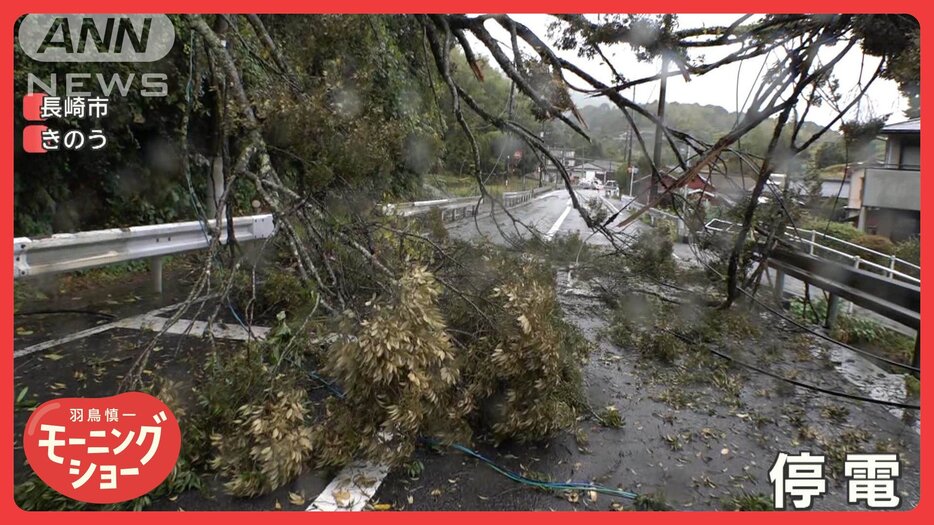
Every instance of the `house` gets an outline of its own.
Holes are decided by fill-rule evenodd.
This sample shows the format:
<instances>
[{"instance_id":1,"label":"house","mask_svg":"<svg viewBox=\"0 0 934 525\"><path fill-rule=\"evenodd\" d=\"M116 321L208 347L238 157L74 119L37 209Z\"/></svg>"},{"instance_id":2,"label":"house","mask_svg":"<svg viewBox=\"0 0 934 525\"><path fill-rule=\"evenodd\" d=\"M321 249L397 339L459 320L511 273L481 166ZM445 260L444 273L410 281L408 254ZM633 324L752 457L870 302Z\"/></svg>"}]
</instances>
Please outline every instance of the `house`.
<instances>
[{"instance_id":1,"label":"house","mask_svg":"<svg viewBox=\"0 0 934 525\"><path fill-rule=\"evenodd\" d=\"M717 199L717 190L709 176L700 173L681 188L678 192L686 197L695 196L700 196L703 200L710 201ZM662 176L663 186L670 186L676 183L682 174L681 172L675 173L670 171Z\"/></svg>"},{"instance_id":2,"label":"house","mask_svg":"<svg viewBox=\"0 0 934 525\"><path fill-rule=\"evenodd\" d=\"M575 150L570 148L553 147L549 147L548 150L570 173L577 163L575 156ZM546 160L544 163L544 180L551 182L560 180L560 171L551 162Z\"/></svg>"},{"instance_id":3,"label":"house","mask_svg":"<svg viewBox=\"0 0 934 525\"><path fill-rule=\"evenodd\" d=\"M598 164L591 162L584 162L568 169L575 180L591 180L598 179L602 182L605 182L607 174L607 170Z\"/></svg>"},{"instance_id":4,"label":"house","mask_svg":"<svg viewBox=\"0 0 934 525\"><path fill-rule=\"evenodd\" d=\"M603 172L602 180L605 182L615 179L617 169L621 168L621 163L617 161L604 159L595 159L589 162L597 167L599 171Z\"/></svg>"},{"instance_id":5,"label":"house","mask_svg":"<svg viewBox=\"0 0 934 525\"><path fill-rule=\"evenodd\" d=\"M820 187L819 191L821 199L838 199L842 200L847 199L850 192L850 179L837 179L836 178L820 178Z\"/></svg>"},{"instance_id":6,"label":"house","mask_svg":"<svg viewBox=\"0 0 934 525\"><path fill-rule=\"evenodd\" d=\"M705 201L718 200L717 189L710 176L702 173L696 176L686 184L674 191L685 198L699 196ZM665 188L676 184L683 173L679 166L667 166L660 175L662 180L657 189L659 196L664 192ZM634 193L640 202L647 202L650 191L652 175L650 173L634 179ZM664 197L661 202L666 205L671 202L671 197Z\"/></svg>"},{"instance_id":7,"label":"house","mask_svg":"<svg viewBox=\"0 0 934 525\"><path fill-rule=\"evenodd\" d=\"M880 134L886 141L885 157L883 163L873 166L867 166L853 174L850 182L847 209L856 220L857 228L867 233L884 236L894 241L900 241L920 234L920 118L885 126Z\"/></svg>"}]
</instances>

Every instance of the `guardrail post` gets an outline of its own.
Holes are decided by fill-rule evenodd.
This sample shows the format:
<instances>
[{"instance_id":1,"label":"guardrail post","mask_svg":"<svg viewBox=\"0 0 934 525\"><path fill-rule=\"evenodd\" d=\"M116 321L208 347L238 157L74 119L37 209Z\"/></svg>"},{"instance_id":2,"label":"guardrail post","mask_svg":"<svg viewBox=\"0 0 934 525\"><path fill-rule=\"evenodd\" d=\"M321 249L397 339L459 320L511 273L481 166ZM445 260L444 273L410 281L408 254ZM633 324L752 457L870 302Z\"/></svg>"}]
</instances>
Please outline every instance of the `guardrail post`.
<instances>
[{"instance_id":1,"label":"guardrail post","mask_svg":"<svg viewBox=\"0 0 934 525\"><path fill-rule=\"evenodd\" d=\"M163 266L163 257L153 257L149 259L149 263L151 276L151 280L154 292L161 294L163 290L162 282Z\"/></svg>"},{"instance_id":2,"label":"guardrail post","mask_svg":"<svg viewBox=\"0 0 934 525\"><path fill-rule=\"evenodd\" d=\"M859 269L861 258L860 256L854 256L854 268ZM854 306L852 302L849 302L847 308L847 313L852 315Z\"/></svg>"},{"instance_id":3,"label":"guardrail post","mask_svg":"<svg viewBox=\"0 0 934 525\"><path fill-rule=\"evenodd\" d=\"M780 304L783 298L783 294L785 282L785 273L781 270L776 270L774 288L774 295L777 302Z\"/></svg>"},{"instance_id":4,"label":"guardrail post","mask_svg":"<svg viewBox=\"0 0 934 525\"><path fill-rule=\"evenodd\" d=\"M810 255L814 255L814 248L816 241L816 230L812 230L811 233L811 237L810 241L809 250Z\"/></svg>"},{"instance_id":5,"label":"guardrail post","mask_svg":"<svg viewBox=\"0 0 934 525\"><path fill-rule=\"evenodd\" d=\"M890 270L889 274L889 278L894 278L894 273L896 265L897 258L894 254L890 256L890 264L889 266Z\"/></svg>"},{"instance_id":6,"label":"guardrail post","mask_svg":"<svg viewBox=\"0 0 934 525\"><path fill-rule=\"evenodd\" d=\"M920 379L920 348L921 350L920 341L921 336L920 333L920 328L916 336L915 345L914 351L912 359L912 367L917 368L919 371L911 371L912 375Z\"/></svg>"},{"instance_id":7,"label":"guardrail post","mask_svg":"<svg viewBox=\"0 0 934 525\"><path fill-rule=\"evenodd\" d=\"M835 294L830 294L825 321L824 327L828 329L833 328L838 316L840 308L840 297Z\"/></svg>"}]
</instances>

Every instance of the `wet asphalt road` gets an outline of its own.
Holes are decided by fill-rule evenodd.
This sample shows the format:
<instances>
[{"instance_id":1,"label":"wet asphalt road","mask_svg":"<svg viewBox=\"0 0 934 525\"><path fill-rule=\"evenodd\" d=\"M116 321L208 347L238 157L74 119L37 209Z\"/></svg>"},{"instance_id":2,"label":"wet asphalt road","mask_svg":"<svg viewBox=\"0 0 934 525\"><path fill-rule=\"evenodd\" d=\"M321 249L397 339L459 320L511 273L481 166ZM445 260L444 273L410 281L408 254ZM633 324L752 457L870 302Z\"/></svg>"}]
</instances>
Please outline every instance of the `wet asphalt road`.
<instances>
[{"instance_id":1,"label":"wet asphalt road","mask_svg":"<svg viewBox=\"0 0 934 525\"><path fill-rule=\"evenodd\" d=\"M572 207L571 200L566 190L554 190L516 208L505 211L497 206L491 214L489 205L481 206L476 222L473 218L463 219L449 225L448 230L452 236L467 239L475 239L486 238L495 243L505 243L507 238L520 237L524 239L532 238L533 232L545 237L553 237L577 234L591 244L606 245L610 242L600 234L591 236L591 232L577 210ZM599 202L601 206L607 205L602 201L603 192L595 190L578 190L576 194L580 204L585 207L589 201ZM635 235L644 225L637 221L622 230L615 225L628 215L626 210L618 216L610 230L621 235ZM610 197L607 201L618 210L625 206L625 201ZM514 223L512 218L517 219L521 224ZM635 206L631 206L628 210L636 210Z\"/></svg>"},{"instance_id":2,"label":"wet asphalt road","mask_svg":"<svg viewBox=\"0 0 934 525\"><path fill-rule=\"evenodd\" d=\"M569 317L598 348L585 367L585 388L590 403L597 408L613 404L626 414L626 425L619 429L601 427L588 418L581 421L579 436L564 434L539 445L502 444L499 448L478 444L479 451L498 464L518 472L539 473L555 481L591 481L644 494L663 494L668 504L678 510L721 508L728 498L746 493L769 493L767 470L777 450L795 451L803 447L796 430L783 423L785 407L798 404L812 414L828 403L823 398L800 392L787 399L772 399L775 384L760 378L750 378L740 397L748 406L741 410L718 403L717 392L710 392L706 403L676 409L658 400L666 389L640 368L637 358L598 336L606 325L593 301L564 293L560 299ZM371 502L388 503L400 510L608 510L620 503L629 509L631 502L602 495L593 498L532 489L511 481L477 460L456 451L418 450L416 457L425 467L416 479L396 470L389 474ZM41 352L15 361L17 391L29 384L29 397L39 402L48 398L48 389L43 390L43 367L54 369L46 375L70 387L78 370L93 378L95 362L89 356L125 355L145 339L142 334L117 330L55 349L56 360L43 359ZM41 308L86 309L124 318L183 300L189 281L185 275L172 274L162 297L147 293L148 276L143 273L100 288L93 288L60 297L53 281L42 293ZM216 491L211 497L189 492L172 501L156 501L155 509L305 510L303 505L289 505L289 491L311 501L334 474L312 470L271 495L251 500L230 499ZM850 419L843 428L868 428L873 434L871 445L890 439L905 444L907 462L900 487L909 505L918 499L918 436L911 427L879 407L850 404ZM592 236L564 190L550 192L509 211L545 238L577 234L592 244L608 244L600 234ZM105 323L106 319L86 315L29 315L16 317L15 350ZM448 224L451 235L465 239L489 238L493 242L506 243L504 236L530 237L532 233L513 223L501 209L491 216L481 211L481 216ZM846 509L838 483L818 508ZM602 192L587 189L579 193L581 203L600 198ZM104 381L84 395L110 395ZM690 247L676 244L675 252L683 259L690 258ZM622 234L635 234L645 226L637 220ZM752 423L750 414L765 420L765 431ZM198 353L194 338L187 338L188 352ZM619 210L625 202L611 198L608 203ZM165 364L167 368L177 361L178 349ZM22 461L21 449L16 451L17 463ZM220 483L214 480L207 484L217 489ZM26 417L17 417L19 430Z\"/></svg>"}]
</instances>

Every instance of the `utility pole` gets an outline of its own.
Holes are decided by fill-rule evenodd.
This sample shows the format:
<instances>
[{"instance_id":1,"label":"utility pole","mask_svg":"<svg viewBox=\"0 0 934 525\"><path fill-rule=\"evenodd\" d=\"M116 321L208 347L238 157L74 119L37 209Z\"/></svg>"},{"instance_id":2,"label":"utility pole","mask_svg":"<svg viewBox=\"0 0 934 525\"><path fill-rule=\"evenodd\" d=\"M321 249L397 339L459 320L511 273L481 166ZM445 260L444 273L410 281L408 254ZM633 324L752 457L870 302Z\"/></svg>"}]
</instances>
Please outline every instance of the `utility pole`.
<instances>
[{"instance_id":1,"label":"utility pole","mask_svg":"<svg viewBox=\"0 0 934 525\"><path fill-rule=\"evenodd\" d=\"M665 105L666 101L667 79L669 60L667 54L663 54L657 111L657 121L654 141L653 162L651 182L649 198L649 202L655 202L658 196L658 187L661 181L661 176L659 171L659 167L661 163L662 139L664 124Z\"/></svg>"},{"instance_id":2,"label":"utility pole","mask_svg":"<svg viewBox=\"0 0 934 525\"><path fill-rule=\"evenodd\" d=\"M658 197L658 187L661 182L661 176L659 169L661 162L662 137L664 126L664 119L666 99L668 69L670 56L667 51L663 48L657 111L657 121L654 140L654 145L649 202L655 202ZM668 33L672 29L673 15L665 15L663 19L664 32Z\"/></svg>"},{"instance_id":3,"label":"utility pole","mask_svg":"<svg viewBox=\"0 0 934 525\"><path fill-rule=\"evenodd\" d=\"M213 110L213 126L210 144L211 152L211 171L208 183L206 208L207 220L212 220L217 216L219 207L221 221L225 218L226 212L225 204L221 201L225 188L225 172L223 151L225 139L224 124L224 110L226 98L226 81L222 78L214 78L215 102ZM223 16L218 16L215 22L214 30L226 48L227 43L225 38L229 28L228 19ZM218 67L216 71L223 71Z\"/></svg>"},{"instance_id":4,"label":"utility pole","mask_svg":"<svg viewBox=\"0 0 934 525\"><path fill-rule=\"evenodd\" d=\"M634 175L632 163L632 154L633 136L636 131L634 125L630 124L630 129L627 134L627 152L626 157L627 173L629 177L629 184L630 188L629 195L632 195L633 191L633 183ZM631 123L635 122L634 121L631 110L626 109L628 119L627 120ZM632 96L632 100L635 105L636 102L636 86L633 86Z\"/></svg>"},{"instance_id":5,"label":"utility pole","mask_svg":"<svg viewBox=\"0 0 934 525\"><path fill-rule=\"evenodd\" d=\"M545 161L543 156L539 156L540 163L539 168L539 181L538 186L540 189L543 185L543 183L545 168ZM545 121L542 121L542 125L541 129L540 138L542 142L547 149L547 144L545 141Z\"/></svg>"}]
</instances>

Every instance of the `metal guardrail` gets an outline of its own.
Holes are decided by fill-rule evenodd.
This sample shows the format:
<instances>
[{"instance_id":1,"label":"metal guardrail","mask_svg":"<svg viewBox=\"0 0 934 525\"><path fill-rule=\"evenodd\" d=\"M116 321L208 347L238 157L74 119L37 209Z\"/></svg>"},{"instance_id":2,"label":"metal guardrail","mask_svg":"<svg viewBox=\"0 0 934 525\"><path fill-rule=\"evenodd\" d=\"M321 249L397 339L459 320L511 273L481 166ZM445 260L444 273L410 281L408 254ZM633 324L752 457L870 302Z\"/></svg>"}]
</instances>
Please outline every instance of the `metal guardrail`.
<instances>
[{"instance_id":1,"label":"metal guardrail","mask_svg":"<svg viewBox=\"0 0 934 525\"><path fill-rule=\"evenodd\" d=\"M161 292L161 257L203 249L209 246L214 221L188 221L184 222L53 235L43 239L13 238L14 252L13 262L15 279L81 270L140 259L148 259L152 267L154 288ZM234 235L237 241L251 241L270 237L275 229L272 214L233 218ZM227 220L222 220L220 242L227 243Z\"/></svg>"},{"instance_id":2,"label":"metal guardrail","mask_svg":"<svg viewBox=\"0 0 934 525\"><path fill-rule=\"evenodd\" d=\"M847 262L857 269L870 268L890 278L902 280L913 284L920 285L920 278L895 269L900 265L904 266L907 270L915 270L920 272L920 266L898 258L893 255L883 253L813 230L797 230L798 235L786 230L785 238L789 241L803 246L803 250L811 255L831 255ZM713 219L704 226L706 230L724 233L730 233L739 226L734 223L720 219ZM855 255L831 247L818 241L818 238L857 250L869 257L875 257L889 261L887 265L879 264L860 255Z\"/></svg>"},{"instance_id":3,"label":"metal guardrail","mask_svg":"<svg viewBox=\"0 0 934 525\"><path fill-rule=\"evenodd\" d=\"M825 327L830 329L838 316L841 298L846 300L918 331L911 365L916 376L920 374L920 339L921 317L920 310L921 300L920 287L809 254L785 249L776 249L770 255L768 264L776 270L774 289L777 297L781 298L784 292L784 278L786 274L828 292L829 296Z\"/></svg>"},{"instance_id":4,"label":"metal guardrail","mask_svg":"<svg viewBox=\"0 0 934 525\"><path fill-rule=\"evenodd\" d=\"M425 209L441 206L470 203L475 204L480 198L480 196L469 196L460 198L442 199L397 203L389 204L385 205L385 209L394 211Z\"/></svg>"},{"instance_id":5,"label":"metal guardrail","mask_svg":"<svg viewBox=\"0 0 934 525\"><path fill-rule=\"evenodd\" d=\"M651 226L654 226L657 220L665 220L670 221L675 224L677 236L684 241L688 236L688 232L687 227L682 219L675 215L656 208L650 208L647 213L649 217ZM628 195L621 195L619 199L632 202L636 198Z\"/></svg>"},{"instance_id":6,"label":"metal guardrail","mask_svg":"<svg viewBox=\"0 0 934 525\"><path fill-rule=\"evenodd\" d=\"M814 254L813 250L822 248L833 252L837 254L841 254L840 250L834 250L828 246L817 242L817 237L858 251L872 257L876 257L880 259L885 259L889 261L888 271L893 272L889 274L891 278L893 273L898 273L904 276L905 272L898 270L897 266L901 265L907 270L915 270L920 272L920 266L898 258L894 255L884 253L841 239L813 230L803 230L799 229L794 237L807 244L811 247L810 254ZM869 262L870 265L883 269L885 268L877 264Z\"/></svg>"},{"instance_id":7,"label":"metal guardrail","mask_svg":"<svg viewBox=\"0 0 934 525\"><path fill-rule=\"evenodd\" d=\"M714 218L709 221L705 225L705 230L712 231L719 233L731 233L736 224L731 222L720 219Z\"/></svg>"},{"instance_id":8,"label":"metal guardrail","mask_svg":"<svg viewBox=\"0 0 934 525\"><path fill-rule=\"evenodd\" d=\"M483 202L480 195L475 196L445 199L387 204L383 206L384 212L408 216L419 215L427 213L433 209L440 209L442 221L449 222L473 216L478 201ZM549 185L541 188L516 192L507 192L502 194L501 201L505 207L510 208L530 201L539 195L554 190L554 186Z\"/></svg>"}]
</instances>

